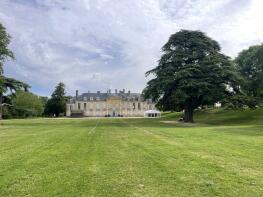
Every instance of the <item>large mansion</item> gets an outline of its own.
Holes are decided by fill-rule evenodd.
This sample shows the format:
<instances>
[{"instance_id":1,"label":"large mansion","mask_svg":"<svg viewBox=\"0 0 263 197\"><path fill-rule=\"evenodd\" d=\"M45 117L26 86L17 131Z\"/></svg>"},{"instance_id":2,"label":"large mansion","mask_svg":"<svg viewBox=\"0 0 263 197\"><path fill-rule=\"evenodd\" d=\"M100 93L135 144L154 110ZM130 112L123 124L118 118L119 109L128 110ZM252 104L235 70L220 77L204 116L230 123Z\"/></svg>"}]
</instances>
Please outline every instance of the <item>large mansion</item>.
<instances>
[{"instance_id":1,"label":"large mansion","mask_svg":"<svg viewBox=\"0 0 263 197\"><path fill-rule=\"evenodd\" d=\"M96 117L119 117L140 116L144 116L146 111L155 110L155 104L151 100L147 100L143 99L142 95L138 93L125 92L125 88L121 91L115 90L114 94L109 89L105 94L99 91L96 93L90 93L90 92L79 95L77 90L75 97L70 99L70 100L67 104L66 115L69 117L79 117L83 116Z\"/></svg>"}]
</instances>

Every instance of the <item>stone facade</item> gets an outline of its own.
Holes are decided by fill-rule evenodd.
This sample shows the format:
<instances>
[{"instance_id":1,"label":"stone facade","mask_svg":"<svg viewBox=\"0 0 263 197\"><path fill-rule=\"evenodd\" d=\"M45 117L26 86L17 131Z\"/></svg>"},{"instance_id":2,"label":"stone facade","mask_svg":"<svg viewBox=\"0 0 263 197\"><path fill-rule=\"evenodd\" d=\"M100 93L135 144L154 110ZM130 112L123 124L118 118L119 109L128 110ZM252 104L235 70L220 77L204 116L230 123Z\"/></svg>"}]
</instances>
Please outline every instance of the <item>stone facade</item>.
<instances>
[{"instance_id":1,"label":"stone facade","mask_svg":"<svg viewBox=\"0 0 263 197\"><path fill-rule=\"evenodd\" d=\"M76 96L73 98L71 98L66 107L66 116L71 117L80 117L84 116L89 117L129 117L144 116L144 112L148 110L155 110L155 104L150 100L144 100L141 95L142 94L137 93L133 93L129 92L125 93L125 90L117 92L117 89L113 94L109 89L106 93L102 93L98 91L97 93L85 93L81 95L78 95L78 91L76 91Z\"/></svg>"}]
</instances>

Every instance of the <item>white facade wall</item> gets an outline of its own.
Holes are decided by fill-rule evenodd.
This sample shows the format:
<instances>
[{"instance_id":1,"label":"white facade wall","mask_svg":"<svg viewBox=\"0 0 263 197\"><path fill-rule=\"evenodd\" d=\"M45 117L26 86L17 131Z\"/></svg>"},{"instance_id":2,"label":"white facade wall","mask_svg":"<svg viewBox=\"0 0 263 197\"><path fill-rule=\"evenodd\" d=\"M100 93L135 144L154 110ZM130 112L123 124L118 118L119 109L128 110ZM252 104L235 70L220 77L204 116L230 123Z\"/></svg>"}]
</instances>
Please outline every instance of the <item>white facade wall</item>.
<instances>
[{"instance_id":1,"label":"white facade wall","mask_svg":"<svg viewBox=\"0 0 263 197\"><path fill-rule=\"evenodd\" d=\"M99 116L103 117L107 115L114 116L118 116L118 115L126 117L133 116L144 116L144 111L155 109L154 104L146 102L146 101L142 102L136 101L128 101L116 100L112 101L108 100L106 101L76 101L75 103L71 103L67 104L67 109L66 114L69 118L73 113L79 112L77 113L83 113L83 116L95 117Z\"/></svg>"}]
</instances>

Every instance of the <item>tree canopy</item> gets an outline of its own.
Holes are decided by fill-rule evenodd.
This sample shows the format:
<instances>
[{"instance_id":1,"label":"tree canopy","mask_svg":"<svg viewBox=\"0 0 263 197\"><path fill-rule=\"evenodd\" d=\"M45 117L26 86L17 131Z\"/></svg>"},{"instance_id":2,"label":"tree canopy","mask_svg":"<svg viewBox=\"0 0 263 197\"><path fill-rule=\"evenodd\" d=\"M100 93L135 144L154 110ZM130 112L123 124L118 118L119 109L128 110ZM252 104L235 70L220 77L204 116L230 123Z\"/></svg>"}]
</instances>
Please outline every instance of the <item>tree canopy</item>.
<instances>
[{"instance_id":1,"label":"tree canopy","mask_svg":"<svg viewBox=\"0 0 263 197\"><path fill-rule=\"evenodd\" d=\"M37 116L41 116L43 112L44 108L44 104L41 98L34 94L30 92L20 91L21 90L17 91L15 96L12 101L13 106L14 110L14 116L17 117L22 117Z\"/></svg>"},{"instance_id":2,"label":"tree canopy","mask_svg":"<svg viewBox=\"0 0 263 197\"><path fill-rule=\"evenodd\" d=\"M162 49L163 53L157 67L147 72L146 75L152 74L153 78L148 83L143 93L146 98L150 98L157 102L158 107L163 110L184 110L185 113L184 118L184 122L193 122L193 110L203 105L211 105L227 96L239 91L238 82L239 78L229 57L226 56L220 52L221 49L218 43L200 31L182 30L172 35Z\"/></svg>"},{"instance_id":3,"label":"tree canopy","mask_svg":"<svg viewBox=\"0 0 263 197\"><path fill-rule=\"evenodd\" d=\"M52 93L51 97L47 102L46 106L45 107L45 114L48 115L55 115L57 118L61 113L65 113L66 109L66 105L65 86L61 81L55 88L54 92Z\"/></svg>"},{"instance_id":4,"label":"tree canopy","mask_svg":"<svg viewBox=\"0 0 263 197\"><path fill-rule=\"evenodd\" d=\"M10 58L10 59L14 59L14 55L12 51L8 48L8 46L10 43L10 36L6 31L6 30L2 24L0 24L0 119L2 119L2 110L4 97L4 93L5 93L9 90L13 95L17 90L22 89L26 90L30 87L28 85L22 82L15 79L6 77L2 74L4 74L4 71L3 66L6 60Z\"/></svg>"},{"instance_id":5,"label":"tree canopy","mask_svg":"<svg viewBox=\"0 0 263 197\"><path fill-rule=\"evenodd\" d=\"M4 74L3 73L3 65L5 61L9 58L14 59L14 55L12 51L8 48L8 46L10 43L10 36L6 31L5 27L0 23L0 75Z\"/></svg>"},{"instance_id":6,"label":"tree canopy","mask_svg":"<svg viewBox=\"0 0 263 197\"><path fill-rule=\"evenodd\" d=\"M243 84L241 84L242 88L243 91L249 96L260 99L263 99L263 44L259 45L252 46L247 49L240 52L238 56L235 60L236 65L238 70L243 77L245 79Z\"/></svg>"}]
</instances>

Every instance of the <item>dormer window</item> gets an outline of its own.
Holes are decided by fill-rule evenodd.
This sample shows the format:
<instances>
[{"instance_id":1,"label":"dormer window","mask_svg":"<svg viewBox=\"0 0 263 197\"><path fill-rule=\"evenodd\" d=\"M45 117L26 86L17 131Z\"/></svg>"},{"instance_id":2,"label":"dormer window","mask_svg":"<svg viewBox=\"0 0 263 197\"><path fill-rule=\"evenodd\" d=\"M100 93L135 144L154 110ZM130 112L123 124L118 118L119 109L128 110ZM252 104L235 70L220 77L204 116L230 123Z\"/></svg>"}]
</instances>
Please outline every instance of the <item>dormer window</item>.
<instances>
[{"instance_id":1,"label":"dormer window","mask_svg":"<svg viewBox=\"0 0 263 197\"><path fill-rule=\"evenodd\" d=\"M87 101L87 97L83 97L83 100L86 101Z\"/></svg>"},{"instance_id":2,"label":"dormer window","mask_svg":"<svg viewBox=\"0 0 263 197\"><path fill-rule=\"evenodd\" d=\"M90 100L93 101L93 97L90 97Z\"/></svg>"},{"instance_id":3,"label":"dormer window","mask_svg":"<svg viewBox=\"0 0 263 197\"><path fill-rule=\"evenodd\" d=\"M100 99L100 97L96 97L96 100L99 101Z\"/></svg>"}]
</instances>

